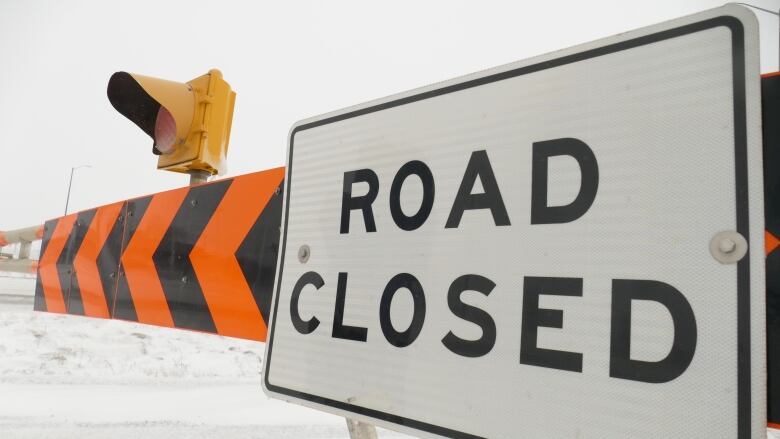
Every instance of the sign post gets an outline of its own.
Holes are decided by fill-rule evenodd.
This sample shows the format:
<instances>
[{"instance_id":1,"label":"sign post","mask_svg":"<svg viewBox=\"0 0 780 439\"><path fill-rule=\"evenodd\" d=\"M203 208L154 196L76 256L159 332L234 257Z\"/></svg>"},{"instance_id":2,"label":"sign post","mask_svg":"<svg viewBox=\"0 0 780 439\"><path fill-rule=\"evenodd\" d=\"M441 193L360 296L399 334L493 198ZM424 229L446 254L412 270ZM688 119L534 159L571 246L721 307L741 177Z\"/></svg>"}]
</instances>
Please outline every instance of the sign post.
<instances>
[{"instance_id":1,"label":"sign post","mask_svg":"<svg viewBox=\"0 0 780 439\"><path fill-rule=\"evenodd\" d=\"M711 437L758 438L765 434L766 411L762 169L757 22L749 10L731 5L306 120L294 125L289 140L282 241L265 364L264 389L271 396L423 437L490 438L543 437Z\"/></svg>"}]
</instances>

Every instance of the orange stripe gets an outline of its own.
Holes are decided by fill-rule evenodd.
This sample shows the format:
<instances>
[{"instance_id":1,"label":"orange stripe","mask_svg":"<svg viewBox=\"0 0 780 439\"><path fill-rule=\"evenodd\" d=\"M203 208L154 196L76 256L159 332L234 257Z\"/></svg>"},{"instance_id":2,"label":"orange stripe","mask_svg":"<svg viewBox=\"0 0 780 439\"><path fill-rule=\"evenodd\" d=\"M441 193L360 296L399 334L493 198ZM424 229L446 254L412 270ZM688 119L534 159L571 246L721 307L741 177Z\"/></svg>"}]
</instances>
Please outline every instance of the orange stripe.
<instances>
[{"instance_id":1,"label":"orange stripe","mask_svg":"<svg viewBox=\"0 0 780 439\"><path fill-rule=\"evenodd\" d=\"M266 341L267 328L238 262L234 255L284 177L284 168L277 168L267 171L243 176L235 178L197 242L190 254L190 259L212 316L218 333L222 335L260 341Z\"/></svg>"},{"instance_id":2,"label":"orange stripe","mask_svg":"<svg viewBox=\"0 0 780 439\"><path fill-rule=\"evenodd\" d=\"M780 71L775 72L767 73L761 75L762 78L774 77L775 76L780 76Z\"/></svg>"},{"instance_id":3,"label":"orange stripe","mask_svg":"<svg viewBox=\"0 0 780 439\"><path fill-rule=\"evenodd\" d=\"M97 264L97 259L114 225L124 203L120 202L98 208L73 263L79 284L85 315L94 317L109 318L109 311Z\"/></svg>"},{"instance_id":4,"label":"orange stripe","mask_svg":"<svg viewBox=\"0 0 780 439\"><path fill-rule=\"evenodd\" d=\"M5 237L5 236L4 232L0 232L0 247L2 247L8 245L8 243Z\"/></svg>"},{"instance_id":5,"label":"orange stripe","mask_svg":"<svg viewBox=\"0 0 780 439\"><path fill-rule=\"evenodd\" d=\"M46 248L45 252L41 257L39 263L39 275L43 289L47 310L48 312L66 313L65 299L58 275L57 261L66 245L77 216L75 213L67 216L60 218L53 232Z\"/></svg>"},{"instance_id":6,"label":"orange stripe","mask_svg":"<svg viewBox=\"0 0 780 439\"><path fill-rule=\"evenodd\" d=\"M41 239L42 239L44 232L44 225L40 225L36 230L36 238Z\"/></svg>"},{"instance_id":7,"label":"orange stripe","mask_svg":"<svg viewBox=\"0 0 780 439\"><path fill-rule=\"evenodd\" d=\"M780 424L768 422L767 425L768 428L776 429L780 430Z\"/></svg>"},{"instance_id":8,"label":"orange stripe","mask_svg":"<svg viewBox=\"0 0 780 439\"><path fill-rule=\"evenodd\" d=\"M780 245L780 241L770 232L765 230L765 255L769 255L773 251Z\"/></svg>"},{"instance_id":9,"label":"orange stripe","mask_svg":"<svg viewBox=\"0 0 780 439\"><path fill-rule=\"evenodd\" d=\"M139 322L162 326L173 327L174 325L170 310L152 258L155 252L188 192L188 187L176 190L160 193L153 196L146 211L121 258L129 288Z\"/></svg>"}]
</instances>

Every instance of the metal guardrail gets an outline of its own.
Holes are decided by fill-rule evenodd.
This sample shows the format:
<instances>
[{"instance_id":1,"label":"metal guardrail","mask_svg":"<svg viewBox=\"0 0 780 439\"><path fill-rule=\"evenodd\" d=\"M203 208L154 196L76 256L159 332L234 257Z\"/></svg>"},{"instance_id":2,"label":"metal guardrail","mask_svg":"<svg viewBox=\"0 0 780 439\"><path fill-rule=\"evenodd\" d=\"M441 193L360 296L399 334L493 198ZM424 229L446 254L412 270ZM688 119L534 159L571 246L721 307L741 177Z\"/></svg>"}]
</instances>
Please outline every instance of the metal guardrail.
<instances>
[{"instance_id":1,"label":"metal guardrail","mask_svg":"<svg viewBox=\"0 0 780 439\"><path fill-rule=\"evenodd\" d=\"M0 247L12 244L19 244L18 258L13 258L13 254L0 254L0 272L27 273L36 273L39 261L30 259L31 242L42 239L44 229L42 225L29 227L7 231L0 231Z\"/></svg>"},{"instance_id":2,"label":"metal guardrail","mask_svg":"<svg viewBox=\"0 0 780 439\"><path fill-rule=\"evenodd\" d=\"M39 225L8 231L0 231L0 247L10 244L17 243L29 243L41 239L43 235L43 225Z\"/></svg>"}]
</instances>

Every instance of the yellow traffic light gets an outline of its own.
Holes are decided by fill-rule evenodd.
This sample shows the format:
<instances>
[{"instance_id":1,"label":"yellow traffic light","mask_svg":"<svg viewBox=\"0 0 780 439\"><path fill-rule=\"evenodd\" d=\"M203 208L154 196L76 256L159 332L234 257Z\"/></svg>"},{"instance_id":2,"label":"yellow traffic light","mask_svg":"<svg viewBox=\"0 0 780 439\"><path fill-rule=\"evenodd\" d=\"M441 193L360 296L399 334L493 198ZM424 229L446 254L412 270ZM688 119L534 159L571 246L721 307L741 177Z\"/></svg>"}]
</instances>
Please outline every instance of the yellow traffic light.
<instances>
[{"instance_id":1,"label":"yellow traffic light","mask_svg":"<svg viewBox=\"0 0 780 439\"><path fill-rule=\"evenodd\" d=\"M115 109L138 126L153 139L153 153L159 155L157 168L177 172L204 171L213 174L224 174L235 98L235 94L228 83L224 81L220 70L212 69L206 74L185 83L171 81L125 72L116 72L110 78L107 90L109 100Z\"/></svg>"}]
</instances>

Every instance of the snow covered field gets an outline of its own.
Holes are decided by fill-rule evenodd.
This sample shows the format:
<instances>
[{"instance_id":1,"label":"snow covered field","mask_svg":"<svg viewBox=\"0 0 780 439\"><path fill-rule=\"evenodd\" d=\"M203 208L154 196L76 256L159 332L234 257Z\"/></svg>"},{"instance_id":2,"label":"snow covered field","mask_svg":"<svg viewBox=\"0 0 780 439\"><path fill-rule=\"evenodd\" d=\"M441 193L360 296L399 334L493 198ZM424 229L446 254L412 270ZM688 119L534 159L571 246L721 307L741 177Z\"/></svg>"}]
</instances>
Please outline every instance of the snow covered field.
<instances>
[{"instance_id":1,"label":"snow covered field","mask_svg":"<svg viewBox=\"0 0 780 439\"><path fill-rule=\"evenodd\" d=\"M349 438L344 418L266 398L262 391L260 374L264 344L186 331L159 328L131 323L32 312L33 280L0 277L0 426L0 438L186 438L281 438ZM400 438L409 436L380 429L380 438Z\"/></svg>"}]
</instances>

